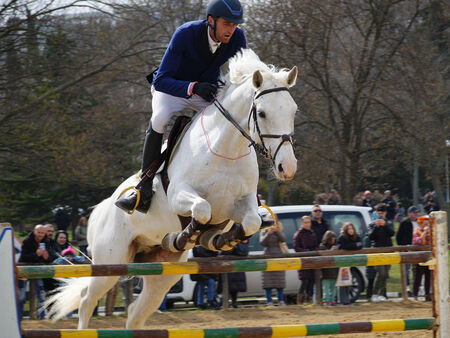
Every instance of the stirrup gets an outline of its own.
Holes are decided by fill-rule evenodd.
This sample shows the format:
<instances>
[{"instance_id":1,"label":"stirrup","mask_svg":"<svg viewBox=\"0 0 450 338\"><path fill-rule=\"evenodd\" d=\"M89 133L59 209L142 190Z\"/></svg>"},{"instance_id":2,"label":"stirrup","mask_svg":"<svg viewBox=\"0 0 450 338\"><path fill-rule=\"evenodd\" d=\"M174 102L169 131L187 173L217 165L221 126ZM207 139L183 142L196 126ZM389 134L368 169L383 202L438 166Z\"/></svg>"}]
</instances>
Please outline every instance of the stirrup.
<instances>
[{"instance_id":1,"label":"stirrup","mask_svg":"<svg viewBox=\"0 0 450 338\"><path fill-rule=\"evenodd\" d=\"M130 215L132 215L134 213L138 206L141 198L141 194L140 190L136 189L135 186L130 186L122 191L119 195L117 199L118 201L122 196L123 194L129 190L134 189L137 195L136 203L133 209L131 210L123 210L125 211Z\"/></svg>"}]
</instances>

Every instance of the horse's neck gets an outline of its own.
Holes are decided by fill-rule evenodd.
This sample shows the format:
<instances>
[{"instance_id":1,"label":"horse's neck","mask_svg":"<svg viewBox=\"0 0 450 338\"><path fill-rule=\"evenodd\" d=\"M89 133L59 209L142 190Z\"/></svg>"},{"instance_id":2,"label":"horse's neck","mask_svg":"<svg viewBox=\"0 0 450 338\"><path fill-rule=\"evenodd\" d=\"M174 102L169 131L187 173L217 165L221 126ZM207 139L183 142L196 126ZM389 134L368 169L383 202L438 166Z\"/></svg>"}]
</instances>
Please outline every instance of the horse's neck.
<instances>
[{"instance_id":1,"label":"horse's neck","mask_svg":"<svg viewBox=\"0 0 450 338\"><path fill-rule=\"evenodd\" d=\"M203 132L206 136L211 151L218 155L230 158L238 158L249 153L248 141L231 122L227 120L214 104L201 116ZM228 90L225 95L221 95L218 99L224 107L241 127L248 132L247 127L247 121L252 99L246 84L244 84L236 88Z\"/></svg>"}]
</instances>

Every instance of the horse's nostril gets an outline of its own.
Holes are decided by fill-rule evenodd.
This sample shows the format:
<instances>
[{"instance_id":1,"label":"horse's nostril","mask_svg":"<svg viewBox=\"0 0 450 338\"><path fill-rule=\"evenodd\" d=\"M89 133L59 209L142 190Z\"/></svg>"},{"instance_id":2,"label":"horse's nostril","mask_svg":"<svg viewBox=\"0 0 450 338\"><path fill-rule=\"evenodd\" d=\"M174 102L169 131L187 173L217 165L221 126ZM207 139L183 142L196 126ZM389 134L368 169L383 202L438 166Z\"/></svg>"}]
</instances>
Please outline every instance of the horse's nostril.
<instances>
[{"instance_id":1,"label":"horse's nostril","mask_svg":"<svg viewBox=\"0 0 450 338\"><path fill-rule=\"evenodd\" d=\"M278 166L278 168L279 172L283 172L283 168L281 162Z\"/></svg>"}]
</instances>

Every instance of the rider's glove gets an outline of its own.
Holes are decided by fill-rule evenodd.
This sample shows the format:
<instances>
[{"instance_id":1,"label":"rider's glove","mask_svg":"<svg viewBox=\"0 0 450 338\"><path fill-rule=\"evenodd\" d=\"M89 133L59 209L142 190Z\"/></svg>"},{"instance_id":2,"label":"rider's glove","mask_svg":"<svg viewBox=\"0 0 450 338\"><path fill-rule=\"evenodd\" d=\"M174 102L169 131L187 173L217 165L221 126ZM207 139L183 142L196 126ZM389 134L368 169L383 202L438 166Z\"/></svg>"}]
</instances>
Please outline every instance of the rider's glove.
<instances>
[{"instance_id":1,"label":"rider's glove","mask_svg":"<svg viewBox=\"0 0 450 338\"><path fill-rule=\"evenodd\" d=\"M192 92L209 102L213 100L218 88L219 87L215 84L206 82L199 82L194 85Z\"/></svg>"}]
</instances>

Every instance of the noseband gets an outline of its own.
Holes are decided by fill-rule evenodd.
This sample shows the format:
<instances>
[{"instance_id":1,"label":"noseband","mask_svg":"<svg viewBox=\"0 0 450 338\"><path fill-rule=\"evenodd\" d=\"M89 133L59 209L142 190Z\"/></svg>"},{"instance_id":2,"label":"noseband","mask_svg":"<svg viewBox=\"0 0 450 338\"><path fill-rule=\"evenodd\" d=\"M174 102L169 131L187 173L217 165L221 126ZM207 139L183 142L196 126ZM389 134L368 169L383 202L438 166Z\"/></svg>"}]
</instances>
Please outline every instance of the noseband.
<instances>
[{"instance_id":1,"label":"noseband","mask_svg":"<svg viewBox=\"0 0 450 338\"><path fill-rule=\"evenodd\" d=\"M264 95L275 92L282 91L289 91L287 87L278 87L270 89L264 90L258 93L255 93L252 104L248 119L248 129L250 129L250 121L253 116L254 127L256 131L261 142L261 145L255 142L247 132L236 122L228 111L223 107L219 101L215 100L214 103L218 109L240 132L250 143L249 146L253 146L254 149L263 156L271 161L273 166L275 163L275 159L282 145L289 142L293 148L292 136L294 135L294 132L287 134L261 134L257 117L257 114L255 100ZM273 156L272 157L264 142L264 138L270 138L281 139L279 144Z\"/></svg>"}]
</instances>

